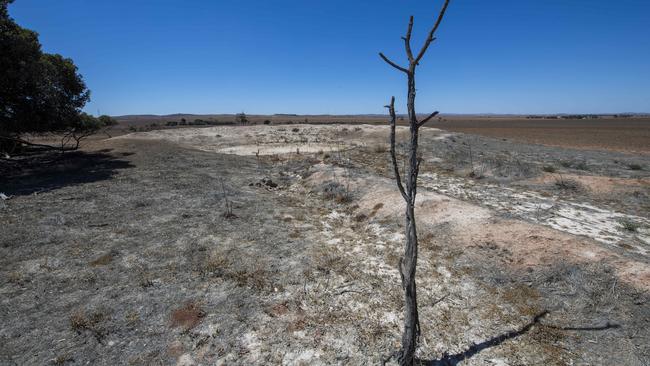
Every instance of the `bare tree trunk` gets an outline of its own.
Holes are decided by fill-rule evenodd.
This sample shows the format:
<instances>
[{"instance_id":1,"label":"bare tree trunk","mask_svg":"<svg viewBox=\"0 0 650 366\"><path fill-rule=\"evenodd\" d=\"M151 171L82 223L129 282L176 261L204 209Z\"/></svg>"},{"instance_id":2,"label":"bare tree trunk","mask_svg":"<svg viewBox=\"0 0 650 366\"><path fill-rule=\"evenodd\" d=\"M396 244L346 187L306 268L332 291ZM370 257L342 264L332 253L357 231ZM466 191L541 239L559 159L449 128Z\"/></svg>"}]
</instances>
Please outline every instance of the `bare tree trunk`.
<instances>
[{"instance_id":1,"label":"bare tree trunk","mask_svg":"<svg viewBox=\"0 0 650 366\"><path fill-rule=\"evenodd\" d=\"M415 111L415 78L414 67L409 69L408 78L408 97L407 106L409 118L410 134L410 143L408 169L406 185L408 200L406 204L405 221L406 239L405 252L400 269L405 302L405 318L404 331L402 337L402 350L399 362L403 365L413 365L413 358L419 336L419 320L417 308L417 298L415 278L417 263L418 243L414 209L416 194L418 171L417 151L418 147L418 129Z\"/></svg>"},{"instance_id":2,"label":"bare tree trunk","mask_svg":"<svg viewBox=\"0 0 650 366\"><path fill-rule=\"evenodd\" d=\"M410 43L414 17L410 17L406 35L403 39L405 43L405 48L409 63L408 68L401 67L380 53L380 57L390 65L407 75L408 98L407 105L410 133L410 141L405 188L400 175L395 150L396 144L395 140L396 116L393 96L388 107L391 119L390 148L392 163L396 181L399 191L406 203L405 218L405 229L406 239L404 256L400 260L399 270L405 299L404 318L404 328L402 336L402 347L398 355L398 361L401 366L412 366L415 361L415 353L420 332L420 327L417 304L417 295L415 279L417 263L418 243L415 213L415 206L420 160L418 156L418 150L419 128L438 114L437 110L422 121L418 121L415 109L416 90L415 83L415 70L430 44L435 39L434 35L443 18L450 0L446 0L435 24L429 33L428 37L420 51L415 58L412 52Z\"/></svg>"}]
</instances>

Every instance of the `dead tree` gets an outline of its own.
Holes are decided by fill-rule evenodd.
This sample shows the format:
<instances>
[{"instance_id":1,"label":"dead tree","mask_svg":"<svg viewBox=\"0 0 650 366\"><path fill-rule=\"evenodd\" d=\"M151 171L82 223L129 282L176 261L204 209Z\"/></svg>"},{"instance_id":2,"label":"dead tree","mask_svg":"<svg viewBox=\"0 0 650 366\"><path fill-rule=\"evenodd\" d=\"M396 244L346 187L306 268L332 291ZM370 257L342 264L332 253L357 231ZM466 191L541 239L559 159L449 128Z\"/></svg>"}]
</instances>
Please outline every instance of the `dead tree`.
<instances>
[{"instance_id":1,"label":"dead tree","mask_svg":"<svg viewBox=\"0 0 650 366\"><path fill-rule=\"evenodd\" d=\"M405 45L405 50L409 63L408 67L403 67L387 58L383 53L379 53L380 57L391 66L407 75L408 94L407 105L410 132L410 145L408 151L408 165L404 184L399 171L395 150L395 140L396 116L393 96L388 107L390 115L390 151L394 173L399 191L406 203L405 228L406 240L404 257L400 258L399 269L405 300L405 314L401 349L396 355L400 365L413 365L416 347L420 332L420 328L417 305L417 299L415 278L416 272L418 248L418 242L414 209L416 199L418 174L421 160L418 155L418 147L419 129L427 122L437 115L437 111L418 122L415 109L416 89L415 82L416 68L430 45L435 39L435 34L444 16L450 0L446 0L433 27L419 52L414 56L411 47L411 37L413 25L413 15L410 19L406 34L403 38Z\"/></svg>"}]
</instances>

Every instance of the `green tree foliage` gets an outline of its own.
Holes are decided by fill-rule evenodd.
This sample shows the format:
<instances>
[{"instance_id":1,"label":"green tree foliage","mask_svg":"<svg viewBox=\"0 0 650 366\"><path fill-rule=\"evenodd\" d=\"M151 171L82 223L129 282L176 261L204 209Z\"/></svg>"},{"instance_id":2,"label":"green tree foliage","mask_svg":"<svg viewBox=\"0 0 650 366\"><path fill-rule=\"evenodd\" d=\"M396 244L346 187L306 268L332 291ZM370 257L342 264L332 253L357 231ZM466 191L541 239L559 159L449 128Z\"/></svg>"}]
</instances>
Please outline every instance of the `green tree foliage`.
<instances>
[{"instance_id":1,"label":"green tree foliage","mask_svg":"<svg viewBox=\"0 0 650 366\"><path fill-rule=\"evenodd\" d=\"M237 123L244 125L249 123L249 121L245 113L243 112L241 113L240 113L235 116L236 122Z\"/></svg>"},{"instance_id":2,"label":"green tree foliage","mask_svg":"<svg viewBox=\"0 0 650 366\"><path fill-rule=\"evenodd\" d=\"M102 123L102 127L107 127L117 125L117 121L111 117L106 115L102 115L98 117L98 120Z\"/></svg>"},{"instance_id":3,"label":"green tree foliage","mask_svg":"<svg viewBox=\"0 0 650 366\"><path fill-rule=\"evenodd\" d=\"M14 0L0 0L0 137L9 137L16 138L26 133L63 132L79 127L79 122L85 118L80 113L84 105L89 101L90 93L72 60L57 54L50 54L42 52L37 33L19 26L8 14L8 5Z\"/></svg>"}]
</instances>

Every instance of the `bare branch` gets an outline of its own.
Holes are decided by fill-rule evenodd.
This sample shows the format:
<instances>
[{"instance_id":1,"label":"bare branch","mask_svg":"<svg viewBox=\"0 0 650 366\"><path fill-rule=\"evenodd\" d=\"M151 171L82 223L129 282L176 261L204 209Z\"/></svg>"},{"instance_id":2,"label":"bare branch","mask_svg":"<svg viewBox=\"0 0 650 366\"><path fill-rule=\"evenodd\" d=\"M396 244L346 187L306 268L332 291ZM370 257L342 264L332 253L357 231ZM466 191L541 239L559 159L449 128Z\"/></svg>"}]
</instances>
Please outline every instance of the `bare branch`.
<instances>
[{"instance_id":1,"label":"bare branch","mask_svg":"<svg viewBox=\"0 0 650 366\"><path fill-rule=\"evenodd\" d=\"M393 67L405 73L408 73L409 71L407 69L400 66L395 63L387 58L383 53L379 53L379 56L387 63Z\"/></svg>"},{"instance_id":2,"label":"bare branch","mask_svg":"<svg viewBox=\"0 0 650 366\"><path fill-rule=\"evenodd\" d=\"M423 126L426 123L440 113L437 111L435 111L423 120L419 122L418 123L418 128Z\"/></svg>"},{"instance_id":3,"label":"bare branch","mask_svg":"<svg viewBox=\"0 0 650 366\"><path fill-rule=\"evenodd\" d=\"M56 150L62 150L58 148L58 147L50 145L44 144L33 143L20 138L15 138L4 136L0 136L0 139L11 141L22 144L26 145L31 146L46 148Z\"/></svg>"},{"instance_id":4,"label":"bare branch","mask_svg":"<svg viewBox=\"0 0 650 366\"><path fill-rule=\"evenodd\" d=\"M450 0L446 0L439 14L435 24L429 33L428 37L419 53L414 62L418 64L426 52L429 46L435 39L434 35L438 28L444 16L448 6Z\"/></svg>"},{"instance_id":5,"label":"bare branch","mask_svg":"<svg viewBox=\"0 0 650 366\"><path fill-rule=\"evenodd\" d=\"M387 106L391 118L390 123L390 151L394 173L398 188L401 194L405 201L409 202L409 198L405 191L399 171L397 161L395 149L396 141L395 143L396 117L395 110L394 106L395 98L394 95L391 99L390 105Z\"/></svg>"},{"instance_id":6,"label":"bare branch","mask_svg":"<svg viewBox=\"0 0 650 366\"><path fill-rule=\"evenodd\" d=\"M410 15L410 18L406 36L401 38L405 41L405 49L410 63L414 62L413 54L411 48L411 44L410 44L413 25L414 17Z\"/></svg>"}]
</instances>

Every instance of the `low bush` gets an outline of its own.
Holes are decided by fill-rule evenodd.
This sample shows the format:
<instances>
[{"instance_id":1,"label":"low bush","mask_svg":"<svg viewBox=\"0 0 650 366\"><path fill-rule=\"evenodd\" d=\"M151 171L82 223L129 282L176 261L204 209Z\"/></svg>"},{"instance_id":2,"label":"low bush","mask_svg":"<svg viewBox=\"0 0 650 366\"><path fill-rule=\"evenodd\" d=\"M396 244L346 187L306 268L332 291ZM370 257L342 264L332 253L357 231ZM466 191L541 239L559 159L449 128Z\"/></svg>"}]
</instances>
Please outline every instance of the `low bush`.
<instances>
[{"instance_id":1,"label":"low bush","mask_svg":"<svg viewBox=\"0 0 650 366\"><path fill-rule=\"evenodd\" d=\"M554 182L555 187L561 190L567 191L571 191L576 192L581 190L582 189L582 185L577 181L573 179L564 178L560 176L560 177L556 178L555 183Z\"/></svg>"},{"instance_id":2,"label":"low bush","mask_svg":"<svg viewBox=\"0 0 650 366\"><path fill-rule=\"evenodd\" d=\"M352 201L352 195L348 188L338 182L333 181L329 181L324 183L322 187L323 196L327 199L332 199L339 203L348 203Z\"/></svg>"},{"instance_id":3,"label":"low bush","mask_svg":"<svg viewBox=\"0 0 650 366\"><path fill-rule=\"evenodd\" d=\"M619 220L619 224L621 225L621 229L625 231L632 232L637 232L641 227L641 225L629 219L626 218L624 219Z\"/></svg>"},{"instance_id":4,"label":"low bush","mask_svg":"<svg viewBox=\"0 0 650 366\"><path fill-rule=\"evenodd\" d=\"M551 173L555 173L557 170L554 166L548 165L546 165L542 167L542 170L545 172Z\"/></svg>"}]
</instances>

